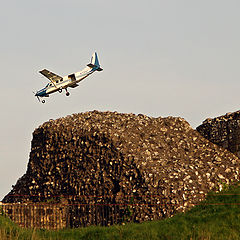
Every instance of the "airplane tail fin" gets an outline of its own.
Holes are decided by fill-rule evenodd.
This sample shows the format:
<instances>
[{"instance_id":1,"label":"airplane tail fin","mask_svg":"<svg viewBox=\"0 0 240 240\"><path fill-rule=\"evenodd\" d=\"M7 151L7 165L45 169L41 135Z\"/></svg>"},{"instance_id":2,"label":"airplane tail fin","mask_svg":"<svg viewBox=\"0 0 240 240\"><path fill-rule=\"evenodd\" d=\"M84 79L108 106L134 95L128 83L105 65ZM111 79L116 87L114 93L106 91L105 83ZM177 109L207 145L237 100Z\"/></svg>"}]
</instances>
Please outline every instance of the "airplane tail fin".
<instances>
[{"instance_id":1,"label":"airplane tail fin","mask_svg":"<svg viewBox=\"0 0 240 240\"><path fill-rule=\"evenodd\" d=\"M95 53L93 53L91 60L91 64L90 62L87 66L91 68L96 68L97 71L102 71L103 70L100 66L97 55L96 51Z\"/></svg>"}]
</instances>

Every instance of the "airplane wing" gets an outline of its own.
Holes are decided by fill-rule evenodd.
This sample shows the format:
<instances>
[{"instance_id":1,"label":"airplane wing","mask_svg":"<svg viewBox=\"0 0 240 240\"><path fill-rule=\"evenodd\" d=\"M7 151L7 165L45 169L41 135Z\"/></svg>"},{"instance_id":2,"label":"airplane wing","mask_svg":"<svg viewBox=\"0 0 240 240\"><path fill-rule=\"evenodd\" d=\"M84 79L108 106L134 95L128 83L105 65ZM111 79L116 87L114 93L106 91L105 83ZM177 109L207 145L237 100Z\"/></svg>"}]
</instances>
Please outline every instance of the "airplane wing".
<instances>
[{"instance_id":1,"label":"airplane wing","mask_svg":"<svg viewBox=\"0 0 240 240\"><path fill-rule=\"evenodd\" d=\"M51 72L46 69L44 69L38 72L40 73L46 77L55 85L55 82L58 81L62 80L63 78Z\"/></svg>"}]
</instances>

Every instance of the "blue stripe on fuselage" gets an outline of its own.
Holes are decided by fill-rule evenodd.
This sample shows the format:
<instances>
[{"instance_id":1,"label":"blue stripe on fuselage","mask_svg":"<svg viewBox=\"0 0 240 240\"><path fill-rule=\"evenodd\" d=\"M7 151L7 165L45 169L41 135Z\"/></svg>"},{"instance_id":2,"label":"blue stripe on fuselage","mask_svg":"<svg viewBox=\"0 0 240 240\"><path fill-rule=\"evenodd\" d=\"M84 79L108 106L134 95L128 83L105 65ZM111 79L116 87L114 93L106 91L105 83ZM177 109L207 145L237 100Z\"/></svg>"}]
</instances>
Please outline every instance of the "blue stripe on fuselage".
<instances>
[{"instance_id":1,"label":"blue stripe on fuselage","mask_svg":"<svg viewBox=\"0 0 240 240\"><path fill-rule=\"evenodd\" d=\"M47 95L46 92L46 90L48 89L44 88L40 90L36 93L36 97L37 96L43 97Z\"/></svg>"}]
</instances>

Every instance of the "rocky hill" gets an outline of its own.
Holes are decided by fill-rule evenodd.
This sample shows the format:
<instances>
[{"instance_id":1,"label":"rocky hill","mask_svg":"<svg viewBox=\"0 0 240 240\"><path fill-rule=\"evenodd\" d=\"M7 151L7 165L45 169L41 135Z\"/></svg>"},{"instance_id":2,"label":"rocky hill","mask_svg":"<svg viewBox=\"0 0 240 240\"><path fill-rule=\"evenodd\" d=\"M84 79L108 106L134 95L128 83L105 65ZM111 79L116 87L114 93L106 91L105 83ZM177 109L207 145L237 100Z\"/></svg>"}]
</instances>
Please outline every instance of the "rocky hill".
<instances>
[{"instance_id":1,"label":"rocky hill","mask_svg":"<svg viewBox=\"0 0 240 240\"><path fill-rule=\"evenodd\" d=\"M204 199L206 193L210 190L221 190L224 183L239 181L239 174L240 161L235 155L205 139L183 119L174 117L158 118L149 117L144 115L122 114L115 112L103 112L93 111L89 112L76 114L55 120L51 120L43 124L33 132L33 136L30 157L26 174L19 179L9 194L4 198L3 202L42 202L52 200L58 202L94 204L118 204L122 206L131 203L136 203L133 213L135 222L172 216L175 212L182 211Z\"/></svg>"}]
</instances>

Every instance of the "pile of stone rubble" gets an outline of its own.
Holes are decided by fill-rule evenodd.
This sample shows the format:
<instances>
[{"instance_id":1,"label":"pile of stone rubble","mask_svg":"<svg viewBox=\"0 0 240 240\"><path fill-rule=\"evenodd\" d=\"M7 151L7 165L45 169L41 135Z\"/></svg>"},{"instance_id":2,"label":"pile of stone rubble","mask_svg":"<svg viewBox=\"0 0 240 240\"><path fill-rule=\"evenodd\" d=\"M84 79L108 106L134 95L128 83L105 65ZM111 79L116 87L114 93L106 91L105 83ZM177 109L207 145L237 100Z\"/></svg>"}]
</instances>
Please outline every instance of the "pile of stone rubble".
<instances>
[{"instance_id":1,"label":"pile of stone rubble","mask_svg":"<svg viewBox=\"0 0 240 240\"><path fill-rule=\"evenodd\" d=\"M206 119L203 123L203 124L198 127L197 126L197 131L210 141L226 149L227 149L239 157L240 157L240 111L236 111L238 112L228 113L222 116L211 119L211 118Z\"/></svg>"},{"instance_id":2,"label":"pile of stone rubble","mask_svg":"<svg viewBox=\"0 0 240 240\"><path fill-rule=\"evenodd\" d=\"M177 212L182 211L204 199L206 192L221 190L224 184L239 181L239 173L240 161L235 155L205 139L198 131L192 129L184 119L175 117L157 118L149 117L144 115L122 114L115 112L103 112L93 111L91 112L81 113L46 122L34 131L33 136L30 157L26 174L19 179L9 194L2 201L6 203L17 202L38 202L51 201L69 204L81 203L88 204L103 204L107 205L115 204L123 208L122 214L126 212L126 206L131 203L131 216L133 220L138 222L171 216ZM94 214L89 211L89 215Z\"/></svg>"}]
</instances>

